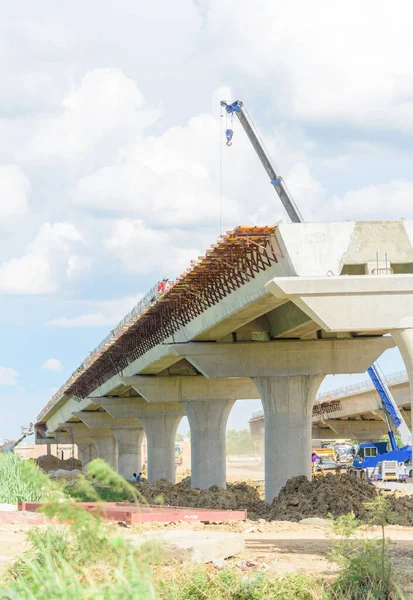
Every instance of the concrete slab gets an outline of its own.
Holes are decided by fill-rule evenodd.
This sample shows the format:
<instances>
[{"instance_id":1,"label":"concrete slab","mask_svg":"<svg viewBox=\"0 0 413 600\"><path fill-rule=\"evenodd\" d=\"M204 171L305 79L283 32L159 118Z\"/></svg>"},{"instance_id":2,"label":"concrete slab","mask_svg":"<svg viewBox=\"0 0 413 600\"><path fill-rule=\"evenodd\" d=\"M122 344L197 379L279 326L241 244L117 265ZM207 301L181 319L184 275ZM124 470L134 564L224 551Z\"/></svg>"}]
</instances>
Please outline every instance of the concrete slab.
<instances>
[{"instance_id":1,"label":"concrete slab","mask_svg":"<svg viewBox=\"0 0 413 600\"><path fill-rule=\"evenodd\" d=\"M174 530L170 531L155 531L142 534L133 535L127 537L131 542L133 546L138 547L147 542L155 542L160 544L165 553L165 558L174 559L181 563L188 561L195 563L206 563L221 559L232 557L244 551L245 545L243 536L239 534L215 531L206 532L204 531L187 531Z\"/></svg>"}]
</instances>

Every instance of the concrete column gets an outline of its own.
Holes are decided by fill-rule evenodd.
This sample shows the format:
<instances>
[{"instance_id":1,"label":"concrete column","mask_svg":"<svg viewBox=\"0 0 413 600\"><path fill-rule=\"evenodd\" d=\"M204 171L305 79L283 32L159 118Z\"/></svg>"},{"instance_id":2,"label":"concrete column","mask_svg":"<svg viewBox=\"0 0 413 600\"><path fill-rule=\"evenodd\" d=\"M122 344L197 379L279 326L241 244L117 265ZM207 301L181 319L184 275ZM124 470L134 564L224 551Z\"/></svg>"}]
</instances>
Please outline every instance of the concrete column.
<instances>
[{"instance_id":1,"label":"concrete column","mask_svg":"<svg viewBox=\"0 0 413 600\"><path fill-rule=\"evenodd\" d=\"M78 440L74 439L78 449L78 457L80 461L81 459L82 465L82 470L85 471L89 463L97 457L97 452L95 444L92 438L85 438Z\"/></svg>"},{"instance_id":2,"label":"concrete column","mask_svg":"<svg viewBox=\"0 0 413 600\"><path fill-rule=\"evenodd\" d=\"M209 489L213 485L217 485L222 488L226 489L226 428L228 417L233 406L235 400L216 400L183 401L182 403L190 424L191 436L191 488Z\"/></svg>"},{"instance_id":3,"label":"concrete column","mask_svg":"<svg viewBox=\"0 0 413 600\"><path fill-rule=\"evenodd\" d=\"M171 483L175 483L176 472L175 459L175 442L177 429L183 415L170 414L165 411L160 411L156 414L148 415L140 418L144 428L147 439L148 463L148 478L149 482L165 479Z\"/></svg>"},{"instance_id":4,"label":"concrete column","mask_svg":"<svg viewBox=\"0 0 413 600\"><path fill-rule=\"evenodd\" d=\"M96 446L98 458L105 460L117 473L118 469L118 461L116 443L112 430L108 429L109 430L91 430L90 433L92 439Z\"/></svg>"},{"instance_id":5,"label":"concrete column","mask_svg":"<svg viewBox=\"0 0 413 600\"><path fill-rule=\"evenodd\" d=\"M143 428L141 422L136 418L115 418L104 411L80 411L72 414L77 417L88 427L90 432L94 431L97 429L107 434L107 430L112 430L116 445L118 473L127 479L131 479L133 473L139 471L141 467L141 446L143 434ZM111 452L110 446L105 452Z\"/></svg>"},{"instance_id":6,"label":"concrete column","mask_svg":"<svg viewBox=\"0 0 413 600\"><path fill-rule=\"evenodd\" d=\"M412 416L412 423L409 425L413 434L413 328L405 328L407 329L393 330L392 332L392 336L399 349L404 361L409 379Z\"/></svg>"},{"instance_id":7,"label":"concrete column","mask_svg":"<svg viewBox=\"0 0 413 600\"><path fill-rule=\"evenodd\" d=\"M155 481L161 479L166 479L171 482L175 483L175 443L176 431L184 412L180 402L162 402L151 404L139 397L123 398L102 398L94 398L95 402L101 406L115 419L131 419L138 418L144 429L147 439L148 463L148 481Z\"/></svg>"},{"instance_id":8,"label":"concrete column","mask_svg":"<svg viewBox=\"0 0 413 600\"><path fill-rule=\"evenodd\" d=\"M118 471L120 475L129 480L132 478L133 473L140 473L142 465L141 448L144 431L142 427L141 428L119 429L113 429L113 434L115 438L118 452Z\"/></svg>"},{"instance_id":9,"label":"concrete column","mask_svg":"<svg viewBox=\"0 0 413 600\"><path fill-rule=\"evenodd\" d=\"M311 476L312 405L324 375L298 375L288 377L254 377L253 379L260 393L265 417L265 498L267 502L271 502L289 478L300 475Z\"/></svg>"}]
</instances>

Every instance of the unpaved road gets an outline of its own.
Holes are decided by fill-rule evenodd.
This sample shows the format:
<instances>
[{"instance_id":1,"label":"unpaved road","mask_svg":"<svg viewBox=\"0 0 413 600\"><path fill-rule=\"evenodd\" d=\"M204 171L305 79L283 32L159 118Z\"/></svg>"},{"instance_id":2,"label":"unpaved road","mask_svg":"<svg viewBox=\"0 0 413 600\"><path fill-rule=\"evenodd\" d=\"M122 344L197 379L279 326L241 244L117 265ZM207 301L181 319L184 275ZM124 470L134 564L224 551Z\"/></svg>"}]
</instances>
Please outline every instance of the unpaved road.
<instances>
[{"instance_id":1,"label":"unpaved road","mask_svg":"<svg viewBox=\"0 0 413 600\"><path fill-rule=\"evenodd\" d=\"M205 525L201 523L147 524L146 529L188 529L238 531L244 535L246 545L244 553L229 560L230 564L243 564L243 569L257 572L268 569L275 573L282 575L289 573L298 572L325 577L334 576L337 572L337 566L329 561L328 555L332 542L332 536L322 519L316 519L316 524L306 524L286 522L235 522L218 525ZM4 571L12 562L28 549L26 538L27 532L34 524L18 522L19 523L0 523L0 571ZM392 540L393 555L396 567L403 572L405 584L413 580L413 528L396 526L388 526L385 535ZM380 532L377 527L365 534L369 537L380 537ZM130 535L130 528L121 527L118 532L122 535ZM413 583L410 589L405 590L408 598L413 598ZM37 525L43 529L47 525Z\"/></svg>"}]
</instances>

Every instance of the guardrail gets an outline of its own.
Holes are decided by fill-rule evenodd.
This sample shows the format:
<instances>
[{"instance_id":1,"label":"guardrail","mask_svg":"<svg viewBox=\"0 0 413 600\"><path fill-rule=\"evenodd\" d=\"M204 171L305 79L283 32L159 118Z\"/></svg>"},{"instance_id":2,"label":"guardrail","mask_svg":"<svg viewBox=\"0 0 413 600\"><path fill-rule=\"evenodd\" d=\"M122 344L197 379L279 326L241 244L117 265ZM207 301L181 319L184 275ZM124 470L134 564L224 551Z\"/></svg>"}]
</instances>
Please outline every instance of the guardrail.
<instances>
[{"instance_id":1,"label":"guardrail","mask_svg":"<svg viewBox=\"0 0 413 600\"><path fill-rule=\"evenodd\" d=\"M77 377L101 354L113 343L122 330L134 321L143 311L146 308L160 296L162 292L157 292L161 282L157 282L150 290L114 328L110 332L102 341L99 345L92 350L87 357L53 396L41 412L38 418L39 419L59 400Z\"/></svg>"}]
</instances>

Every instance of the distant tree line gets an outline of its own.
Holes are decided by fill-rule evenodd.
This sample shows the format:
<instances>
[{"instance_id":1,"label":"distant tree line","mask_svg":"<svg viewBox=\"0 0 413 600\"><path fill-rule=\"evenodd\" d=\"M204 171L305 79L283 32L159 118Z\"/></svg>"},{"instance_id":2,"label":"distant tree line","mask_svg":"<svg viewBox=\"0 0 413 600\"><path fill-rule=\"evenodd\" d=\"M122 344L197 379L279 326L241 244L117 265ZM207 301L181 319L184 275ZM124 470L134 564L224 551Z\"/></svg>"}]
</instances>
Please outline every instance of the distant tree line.
<instances>
[{"instance_id":1,"label":"distant tree line","mask_svg":"<svg viewBox=\"0 0 413 600\"><path fill-rule=\"evenodd\" d=\"M249 455L254 452L255 449L253 440L251 439L249 429L243 429L241 430L228 430L226 438L226 451L228 455Z\"/></svg>"}]
</instances>

